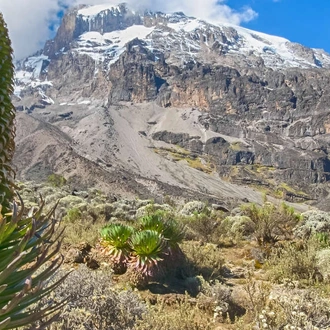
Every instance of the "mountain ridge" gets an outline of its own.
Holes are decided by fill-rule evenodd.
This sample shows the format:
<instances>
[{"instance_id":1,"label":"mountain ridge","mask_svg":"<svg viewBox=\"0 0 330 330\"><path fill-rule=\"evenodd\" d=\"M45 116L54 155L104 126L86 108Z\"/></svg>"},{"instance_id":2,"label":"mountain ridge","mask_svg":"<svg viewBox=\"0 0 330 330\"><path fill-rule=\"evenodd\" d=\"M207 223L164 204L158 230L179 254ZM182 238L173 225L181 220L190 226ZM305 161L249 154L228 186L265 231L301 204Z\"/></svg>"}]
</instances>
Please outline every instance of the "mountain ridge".
<instances>
[{"instance_id":1,"label":"mountain ridge","mask_svg":"<svg viewBox=\"0 0 330 330\"><path fill-rule=\"evenodd\" d=\"M229 25L216 26L180 13L169 14L146 12L142 14L130 11L124 4L111 8L81 6L67 11L54 39L46 43L44 50L17 65L14 102L17 109L40 121L55 126L72 140L72 145L84 157L104 164L106 171L119 171L179 187L223 198L226 190L219 187L226 181L251 185L293 200L314 201L321 192L323 201L328 196L327 182L330 178L330 161L328 157L330 126L329 98L327 91L330 81L330 54L292 43L284 39ZM48 162L40 156L38 161L47 173L59 171L70 177L78 174L69 166L59 169L57 160L47 152ZM153 184L148 185L149 192L164 193ZM236 188L231 187L227 192L234 197Z\"/></svg>"},{"instance_id":2,"label":"mountain ridge","mask_svg":"<svg viewBox=\"0 0 330 330\"><path fill-rule=\"evenodd\" d=\"M292 43L287 39L262 33L226 23L222 23L217 26L181 13L166 14L159 12L146 11L142 14L129 10L125 4L105 4L103 5L81 5L70 10L66 13L54 39L47 41L43 50L39 52L38 56L31 56L17 63L16 84L15 95L19 96L22 89L25 85L29 85L29 78L35 81L35 86L44 75L46 67L51 59L66 54L66 49L75 51L81 55L87 54L97 63L108 67L116 62L124 51L127 44L136 38L144 41L147 49L159 55L164 54L168 63L181 66L192 61L197 61L205 63L219 64L215 58L221 57L221 64L232 67L247 66L253 67L264 66L275 69L299 67L304 68L330 68L330 55L323 50L308 48L296 43ZM170 44L169 49L165 49L161 43L169 41L165 38L169 35L176 40ZM173 46L176 59L170 57ZM202 47L206 47L208 52L201 51ZM161 42L156 43L161 36ZM187 45L185 39L191 43ZM99 68L94 71L96 75ZM178 52L179 46L182 51ZM160 31L160 27L165 31ZM236 56L233 61L232 56ZM177 43L181 43L178 47Z\"/></svg>"}]
</instances>

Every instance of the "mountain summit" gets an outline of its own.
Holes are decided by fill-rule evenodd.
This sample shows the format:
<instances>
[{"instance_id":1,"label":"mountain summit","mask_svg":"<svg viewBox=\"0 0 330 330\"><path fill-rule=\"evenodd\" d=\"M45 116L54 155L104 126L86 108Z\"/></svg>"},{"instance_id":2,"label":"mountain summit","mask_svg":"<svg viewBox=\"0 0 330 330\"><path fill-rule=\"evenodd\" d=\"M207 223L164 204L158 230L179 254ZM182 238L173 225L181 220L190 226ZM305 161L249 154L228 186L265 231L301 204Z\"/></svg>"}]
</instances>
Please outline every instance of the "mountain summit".
<instances>
[{"instance_id":1,"label":"mountain summit","mask_svg":"<svg viewBox=\"0 0 330 330\"><path fill-rule=\"evenodd\" d=\"M124 4L115 5L111 4L83 6L71 10L65 15L55 38L47 42L40 56L33 56L22 62L18 67L17 78L17 87L16 94L20 93L20 88L28 83L28 78L38 80L50 61L68 54L76 55L87 55L95 61L95 72L101 68L109 70L111 65L115 63L124 52L129 43L139 40L136 46L143 46L145 50L154 55L154 61L165 60L169 64L181 66L194 62L216 65L224 65L232 67L266 67L275 69L294 68L330 68L330 55L319 49L311 49L283 38L269 35L225 23L215 25L192 17L188 17L182 12L169 14L148 12L140 13L132 11Z\"/></svg>"},{"instance_id":2,"label":"mountain summit","mask_svg":"<svg viewBox=\"0 0 330 330\"><path fill-rule=\"evenodd\" d=\"M247 197L252 200L260 200L259 193L240 184L249 184L275 195L293 200L313 200L321 191L327 196L326 182L330 179L330 164L328 153L330 127L328 86L329 82L330 54L318 49L311 49L279 37L268 35L225 23L213 24L180 13L142 12L134 11L124 4L103 4L73 8L66 13L54 39L47 42L43 50L17 64L15 98L16 107L32 128L27 129L23 123L19 123L17 163L19 176L32 179L55 172L63 174L75 184L94 184L108 189L140 194L160 196L167 193L215 199Z\"/></svg>"}]
</instances>

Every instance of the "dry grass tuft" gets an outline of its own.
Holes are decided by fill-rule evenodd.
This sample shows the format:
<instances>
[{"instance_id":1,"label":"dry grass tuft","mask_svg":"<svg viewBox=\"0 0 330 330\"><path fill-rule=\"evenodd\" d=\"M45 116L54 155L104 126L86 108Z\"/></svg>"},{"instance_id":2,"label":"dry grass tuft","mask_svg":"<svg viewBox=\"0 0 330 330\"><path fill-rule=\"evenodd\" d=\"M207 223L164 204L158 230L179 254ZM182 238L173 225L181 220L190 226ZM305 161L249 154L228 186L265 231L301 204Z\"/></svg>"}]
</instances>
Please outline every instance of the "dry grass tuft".
<instances>
[{"instance_id":1,"label":"dry grass tuft","mask_svg":"<svg viewBox=\"0 0 330 330\"><path fill-rule=\"evenodd\" d=\"M174 330L210 330L215 328L212 324L213 321L211 317L207 317L202 313L198 307L191 304L189 296L186 295L185 299L168 308L163 302L159 302L155 305L149 307L149 312L144 315L142 320L137 321L137 325L134 330Z\"/></svg>"}]
</instances>

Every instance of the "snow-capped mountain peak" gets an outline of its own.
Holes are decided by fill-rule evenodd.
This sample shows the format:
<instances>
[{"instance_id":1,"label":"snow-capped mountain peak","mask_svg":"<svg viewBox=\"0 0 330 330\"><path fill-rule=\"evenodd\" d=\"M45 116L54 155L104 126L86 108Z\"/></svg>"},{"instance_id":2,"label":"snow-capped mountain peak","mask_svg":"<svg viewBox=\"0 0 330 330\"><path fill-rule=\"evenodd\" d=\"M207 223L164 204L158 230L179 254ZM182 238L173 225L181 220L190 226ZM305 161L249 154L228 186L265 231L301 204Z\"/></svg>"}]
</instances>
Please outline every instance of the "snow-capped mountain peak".
<instances>
[{"instance_id":1,"label":"snow-capped mountain peak","mask_svg":"<svg viewBox=\"0 0 330 330\"><path fill-rule=\"evenodd\" d=\"M161 53L167 63L183 67L188 62L195 62L226 65L232 67L256 67L263 66L278 70L295 67L302 68L330 68L330 55L321 50L308 48L290 41L284 38L269 35L226 23L212 24L196 18L186 16L184 13L138 12L132 10L125 5L113 2L104 4L79 7L68 12L64 18L55 38L47 43L41 55L31 57L22 62L16 74L16 95L20 95L23 88L47 78L47 66L51 61L68 54L72 56L86 55L95 61L95 74L101 70L111 70L111 65L115 63L125 51L128 43L135 39L141 40L146 51L154 53L156 60Z\"/></svg>"}]
</instances>

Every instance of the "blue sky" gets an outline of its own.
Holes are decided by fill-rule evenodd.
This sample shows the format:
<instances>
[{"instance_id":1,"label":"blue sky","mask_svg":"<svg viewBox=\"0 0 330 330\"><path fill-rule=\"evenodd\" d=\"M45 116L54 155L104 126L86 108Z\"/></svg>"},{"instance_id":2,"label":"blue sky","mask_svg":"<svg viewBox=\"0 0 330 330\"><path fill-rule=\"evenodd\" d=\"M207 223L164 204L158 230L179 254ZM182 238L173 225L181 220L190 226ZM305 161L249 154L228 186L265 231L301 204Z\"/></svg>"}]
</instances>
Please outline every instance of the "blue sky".
<instances>
[{"instance_id":1,"label":"blue sky","mask_svg":"<svg viewBox=\"0 0 330 330\"><path fill-rule=\"evenodd\" d=\"M231 7L237 10L241 9L245 5L249 6L258 13L258 17L247 23L241 23L242 26L265 33L281 36L286 38L293 42L298 42L306 46L314 48L322 48L330 53L330 0L265 0L228 0L226 3Z\"/></svg>"}]
</instances>

